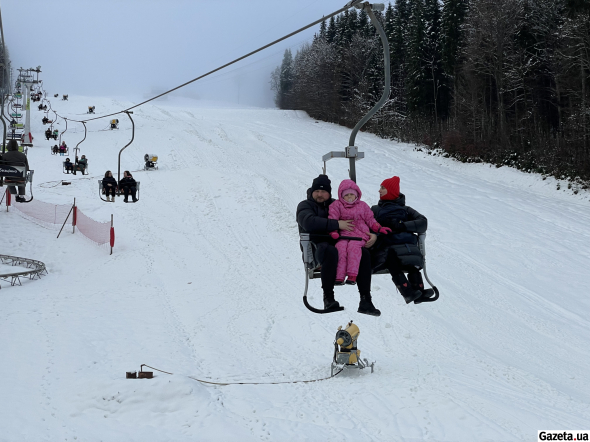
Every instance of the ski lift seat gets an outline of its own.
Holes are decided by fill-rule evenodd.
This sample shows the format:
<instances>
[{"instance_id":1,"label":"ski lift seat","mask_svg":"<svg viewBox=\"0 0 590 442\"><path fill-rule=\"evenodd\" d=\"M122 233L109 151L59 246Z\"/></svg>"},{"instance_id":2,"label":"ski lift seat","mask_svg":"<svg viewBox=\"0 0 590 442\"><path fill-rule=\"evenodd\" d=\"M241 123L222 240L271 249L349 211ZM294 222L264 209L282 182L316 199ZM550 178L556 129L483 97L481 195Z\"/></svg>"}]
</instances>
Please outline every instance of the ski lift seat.
<instances>
[{"instance_id":1,"label":"ski lift seat","mask_svg":"<svg viewBox=\"0 0 590 442\"><path fill-rule=\"evenodd\" d=\"M102 200L106 202L106 200L102 197L104 194L104 188L103 184L102 179L98 179L99 189L99 196ZM139 199L140 185L140 181L136 181L136 194L138 201ZM116 186L115 192L117 196L119 196L123 195L123 192L117 187Z\"/></svg>"},{"instance_id":2,"label":"ski lift seat","mask_svg":"<svg viewBox=\"0 0 590 442\"><path fill-rule=\"evenodd\" d=\"M305 266L308 279L317 279L321 277L321 265L315 260L315 250L317 246L311 239L312 234L306 233L300 233L300 245L303 252L303 259ZM390 274L387 269L377 271L372 274ZM425 234L420 234L421 235L425 238Z\"/></svg>"},{"instance_id":3,"label":"ski lift seat","mask_svg":"<svg viewBox=\"0 0 590 442\"><path fill-rule=\"evenodd\" d=\"M312 234L306 233L300 233L300 245L303 252L303 258L308 278L309 279L316 279L321 277L321 266L315 259L315 254L316 244L311 239ZM418 245L424 261L425 251L425 243L426 233L419 233L421 234L416 234L418 238ZM376 275L386 274L390 274L389 270L383 269L372 273Z\"/></svg>"},{"instance_id":4,"label":"ski lift seat","mask_svg":"<svg viewBox=\"0 0 590 442\"><path fill-rule=\"evenodd\" d=\"M3 178L0 185L15 186L25 186L29 183L31 190L31 198L22 202L29 202L33 200L32 191L32 185L34 170L27 170L25 163L19 162L8 162L4 160L0 160L0 177Z\"/></svg>"},{"instance_id":5,"label":"ski lift seat","mask_svg":"<svg viewBox=\"0 0 590 442\"><path fill-rule=\"evenodd\" d=\"M23 134L21 131L21 133L17 132L10 132L6 134L7 139L9 139L18 140L22 138Z\"/></svg>"}]
</instances>

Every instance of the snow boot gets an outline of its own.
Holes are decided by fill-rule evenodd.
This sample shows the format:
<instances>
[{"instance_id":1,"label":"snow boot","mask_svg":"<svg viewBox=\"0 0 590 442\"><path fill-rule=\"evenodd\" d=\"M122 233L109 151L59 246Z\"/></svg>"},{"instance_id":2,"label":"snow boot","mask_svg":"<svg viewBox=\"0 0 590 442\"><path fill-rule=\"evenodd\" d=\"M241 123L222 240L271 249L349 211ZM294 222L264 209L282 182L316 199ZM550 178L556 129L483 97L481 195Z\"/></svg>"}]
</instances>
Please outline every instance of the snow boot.
<instances>
[{"instance_id":1,"label":"snow boot","mask_svg":"<svg viewBox=\"0 0 590 442\"><path fill-rule=\"evenodd\" d=\"M417 289L413 289L407 279L403 273L398 273L400 274L392 275L392 279L397 288L405 300L406 304L408 304L414 301L422 296L422 292Z\"/></svg>"},{"instance_id":2,"label":"snow boot","mask_svg":"<svg viewBox=\"0 0 590 442\"><path fill-rule=\"evenodd\" d=\"M324 293L323 299L324 305L324 310L333 310L335 311L340 308L339 302L335 300L333 292L329 293Z\"/></svg>"},{"instance_id":3,"label":"snow boot","mask_svg":"<svg viewBox=\"0 0 590 442\"><path fill-rule=\"evenodd\" d=\"M419 271L415 272L408 273L408 279L412 288L421 292L422 296L414 301L415 305L421 303L423 299L432 298L435 294L433 289L426 289L425 290L423 280L421 275Z\"/></svg>"},{"instance_id":4,"label":"snow boot","mask_svg":"<svg viewBox=\"0 0 590 442\"><path fill-rule=\"evenodd\" d=\"M371 295L370 294L366 295L361 295L359 306L357 312L363 314L375 316L380 316L381 314L380 310L376 309L372 302Z\"/></svg>"},{"instance_id":5,"label":"snow boot","mask_svg":"<svg viewBox=\"0 0 590 442\"><path fill-rule=\"evenodd\" d=\"M356 281L357 275L349 275L347 278L346 282L345 280L345 284L350 285L356 285Z\"/></svg>"}]
</instances>

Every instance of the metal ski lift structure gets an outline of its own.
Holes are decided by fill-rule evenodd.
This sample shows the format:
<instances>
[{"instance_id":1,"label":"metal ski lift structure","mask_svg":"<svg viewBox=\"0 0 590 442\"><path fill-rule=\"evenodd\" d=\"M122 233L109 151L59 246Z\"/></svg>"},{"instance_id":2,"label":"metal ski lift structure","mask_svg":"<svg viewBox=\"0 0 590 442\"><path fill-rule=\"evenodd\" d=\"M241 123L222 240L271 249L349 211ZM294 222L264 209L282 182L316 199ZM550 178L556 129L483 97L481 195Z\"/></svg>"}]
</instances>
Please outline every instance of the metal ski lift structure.
<instances>
[{"instance_id":1,"label":"metal ski lift structure","mask_svg":"<svg viewBox=\"0 0 590 442\"><path fill-rule=\"evenodd\" d=\"M133 143L134 139L135 128L134 121L131 116L133 112L129 111L123 111L127 115L131 121L132 125L132 137L130 141L121 149L118 155L118 168L117 183L121 182L120 172L121 174L121 154L127 147ZM103 198L104 188L103 183L101 178L98 181L99 188L98 189L100 199L105 202L111 202ZM136 180L136 201L131 201L134 203L139 201L140 191L140 182ZM121 196L122 192L117 186L116 192L116 196Z\"/></svg>"},{"instance_id":2,"label":"metal ski lift structure","mask_svg":"<svg viewBox=\"0 0 590 442\"><path fill-rule=\"evenodd\" d=\"M384 60L384 89L381 98L355 126L352 131L348 146L342 151L333 151L326 154L322 157L323 164L323 173L326 174L326 162L334 158L347 158L349 162L349 173L350 179L356 182L356 162L364 158L364 152L360 152L355 143L357 133L383 105L389 97L391 80L390 73L390 52L387 37L381 25L375 16L374 11L384 11L385 4L372 4L368 2L360 2L351 1L347 6L357 8L366 12L379 35L383 46ZM317 309L310 305L307 298L309 279L316 279L321 277L320 266L315 259L315 245L309 233L300 233L300 243L303 253L305 276L305 286L303 298L303 303L310 311L320 314L343 310L343 306L336 309ZM439 298L439 292L429 279L426 272L426 256L425 241L426 233L420 233L418 237L418 244L423 257L423 265L422 269L425 278L432 288L435 294L432 298L420 298L420 302L433 302ZM374 274L389 274L388 270L382 270ZM358 238L349 238L353 240Z\"/></svg>"}]
</instances>

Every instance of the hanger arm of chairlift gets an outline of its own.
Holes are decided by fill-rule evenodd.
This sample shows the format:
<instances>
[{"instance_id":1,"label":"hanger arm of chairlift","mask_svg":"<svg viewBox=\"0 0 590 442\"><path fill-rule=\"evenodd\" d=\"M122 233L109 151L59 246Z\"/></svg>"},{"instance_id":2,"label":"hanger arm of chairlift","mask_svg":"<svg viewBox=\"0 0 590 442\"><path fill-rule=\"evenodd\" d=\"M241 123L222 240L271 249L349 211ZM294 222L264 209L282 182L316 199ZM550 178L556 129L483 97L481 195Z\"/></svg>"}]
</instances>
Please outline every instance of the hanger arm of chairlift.
<instances>
[{"instance_id":1,"label":"hanger arm of chairlift","mask_svg":"<svg viewBox=\"0 0 590 442\"><path fill-rule=\"evenodd\" d=\"M120 182L120 173L121 157L121 153L134 141L134 137L135 127L133 119L131 117L132 111L125 111L125 112L131 121L132 123L132 137L129 143L122 148L119 153L118 158L118 178L117 182Z\"/></svg>"}]
</instances>

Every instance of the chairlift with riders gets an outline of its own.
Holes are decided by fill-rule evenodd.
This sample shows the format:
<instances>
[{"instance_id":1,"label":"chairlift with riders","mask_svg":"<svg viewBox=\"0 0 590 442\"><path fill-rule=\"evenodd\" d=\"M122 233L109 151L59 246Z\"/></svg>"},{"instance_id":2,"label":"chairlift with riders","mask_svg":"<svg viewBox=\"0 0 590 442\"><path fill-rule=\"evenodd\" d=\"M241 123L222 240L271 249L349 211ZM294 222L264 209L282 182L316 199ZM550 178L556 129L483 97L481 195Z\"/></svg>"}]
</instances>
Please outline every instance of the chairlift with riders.
<instances>
[{"instance_id":1,"label":"chairlift with riders","mask_svg":"<svg viewBox=\"0 0 590 442\"><path fill-rule=\"evenodd\" d=\"M134 113L130 111L124 111L132 122L132 137L129 143L122 148L119 153L118 158L118 167L117 186L115 190L115 196L122 196L124 193L123 189L118 188L121 181L121 154L127 147L133 143L134 139L135 127L134 122L130 114ZM98 183L98 193L101 200L105 202L115 202L115 197L112 201L104 198L106 191L103 184L103 180L99 178ZM140 182L135 180L135 197L132 201L128 201L127 195L125 195L125 202L130 203L134 203L139 201L140 187Z\"/></svg>"},{"instance_id":2,"label":"chairlift with riders","mask_svg":"<svg viewBox=\"0 0 590 442\"><path fill-rule=\"evenodd\" d=\"M4 185L18 187L26 187L27 183L29 184L29 198L17 196L17 202L26 203L33 201L32 185L34 170L27 170L26 163L22 162L16 162L0 160L0 187L3 187Z\"/></svg>"},{"instance_id":3,"label":"chairlift with riders","mask_svg":"<svg viewBox=\"0 0 590 442\"><path fill-rule=\"evenodd\" d=\"M384 4L370 4L366 2L355 5L357 9L365 10L382 41L384 56L385 85L382 97L368 113L354 127L349 140L349 144L344 151L330 152L322 157L324 164L322 173L326 174L326 162L333 158L349 158L349 169L350 179L356 183L356 162L364 157L364 153L359 151L355 143L356 136L361 127L380 109L389 97L390 85L390 59L389 46L386 34L372 11L384 11ZM300 233L300 245L303 252L303 256L305 275L305 286L303 298L304 305L312 312L322 314L343 310L344 306L334 309L317 309L310 305L307 298L309 280L321 278L321 265L315 260L315 253L316 245L313 241L314 234L306 233ZM433 302L439 298L439 292L429 279L426 272L426 259L425 241L426 233L417 234L418 238L418 245L423 258L422 270L426 280L432 288L435 296L420 299L421 302ZM374 274L389 274L389 270L385 269ZM353 240L362 238L348 238Z\"/></svg>"}]
</instances>

